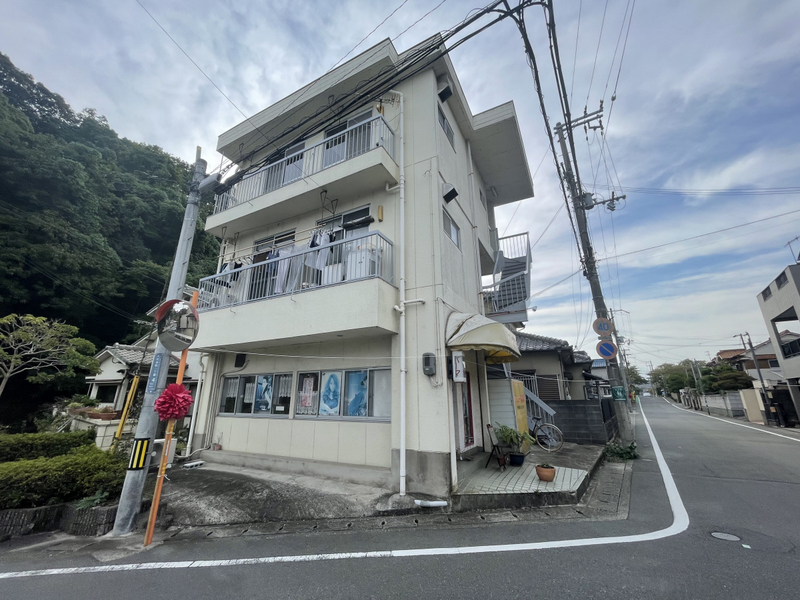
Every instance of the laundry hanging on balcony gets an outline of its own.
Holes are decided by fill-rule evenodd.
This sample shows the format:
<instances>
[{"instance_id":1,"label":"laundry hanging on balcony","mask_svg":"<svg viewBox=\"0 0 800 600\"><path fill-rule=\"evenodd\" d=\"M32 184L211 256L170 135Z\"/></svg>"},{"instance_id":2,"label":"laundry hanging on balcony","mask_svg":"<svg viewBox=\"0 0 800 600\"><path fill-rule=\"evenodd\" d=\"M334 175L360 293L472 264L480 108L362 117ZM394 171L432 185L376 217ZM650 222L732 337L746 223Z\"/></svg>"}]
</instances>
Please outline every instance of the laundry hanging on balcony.
<instances>
[{"instance_id":1,"label":"laundry hanging on balcony","mask_svg":"<svg viewBox=\"0 0 800 600\"><path fill-rule=\"evenodd\" d=\"M519 360L521 355L514 334L502 324L491 320L478 314L452 313L448 318L446 329L447 346L452 349L467 350L483 350L486 355L486 363L500 363L513 362Z\"/></svg>"}]
</instances>

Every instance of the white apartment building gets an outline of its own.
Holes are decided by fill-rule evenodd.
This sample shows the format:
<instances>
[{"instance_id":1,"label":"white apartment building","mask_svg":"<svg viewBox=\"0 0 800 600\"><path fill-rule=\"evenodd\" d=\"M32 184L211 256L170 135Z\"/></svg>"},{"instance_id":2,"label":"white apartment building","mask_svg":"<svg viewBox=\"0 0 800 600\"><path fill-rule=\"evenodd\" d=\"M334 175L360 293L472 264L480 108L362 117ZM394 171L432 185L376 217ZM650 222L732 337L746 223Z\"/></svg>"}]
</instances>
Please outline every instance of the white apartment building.
<instances>
[{"instance_id":1,"label":"white apartment building","mask_svg":"<svg viewBox=\"0 0 800 600\"><path fill-rule=\"evenodd\" d=\"M498 239L494 208L533 196L532 182L513 102L473 115L449 57L436 50L417 73L405 67L412 51L399 55L388 39L219 136L218 150L246 174L216 197L215 212L207 219L206 230L223 240L218 272L200 280L200 333L192 349L209 353L191 447L219 449L202 452L203 460L326 476L444 497L455 489L458 454L489 447L485 425L492 422L485 364L513 360L520 355L512 332L500 323L524 323L530 282L530 252L527 234ZM447 376L452 351L463 351L467 383L455 383ZM380 90L359 97L376 80ZM292 130L280 142L268 143L280 133Z\"/></svg>"}]
</instances>

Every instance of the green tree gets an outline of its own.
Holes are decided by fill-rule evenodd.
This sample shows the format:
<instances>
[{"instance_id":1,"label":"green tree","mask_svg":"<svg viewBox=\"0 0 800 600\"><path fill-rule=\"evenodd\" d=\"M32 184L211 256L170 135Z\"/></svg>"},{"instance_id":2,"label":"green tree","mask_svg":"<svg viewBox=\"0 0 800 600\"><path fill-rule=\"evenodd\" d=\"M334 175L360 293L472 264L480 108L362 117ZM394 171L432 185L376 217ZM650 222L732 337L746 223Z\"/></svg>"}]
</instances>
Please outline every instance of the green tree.
<instances>
[{"instance_id":1,"label":"green tree","mask_svg":"<svg viewBox=\"0 0 800 600\"><path fill-rule=\"evenodd\" d=\"M20 315L13 314L0 318L0 398L10 378L17 374L28 373L27 379L34 384L49 381L58 376L71 377L77 368L95 374L98 370L98 362L94 358L95 346L84 339L75 337L78 332L77 328L64 323L30 315Z\"/></svg>"},{"instance_id":2,"label":"green tree","mask_svg":"<svg viewBox=\"0 0 800 600\"><path fill-rule=\"evenodd\" d=\"M703 369L702 373L703 375L702 380L704 388L708 392L712 392L728 390L735 390L752 388L754 379L746 373L736 370L730 364L722 362L711 368Z\"/></svg>"},{"instance_id":3,"label":"green tree","mask_svg":"<svg viewBox=\"0 0 800 600\"><path fill-rule=\"evenodd\" d=\"M635 386L639 386L647 384L648 380L642 376L636 366L631 365L626 367L626 374L629 384Z\"/></svg>"},{"instance_id":4,"label":"green tree","mask_svg":"<svg viewBox=\"0 0 800 600\"><path fill-rule=\"evenodd\" d=\"M680 365L669 363L665 363L655 368L652 372L654 382L657 388L657 394L663 389L670 393L677 393L679 390L689 386L689 377L687 374L687 369Z\"/></svg>"}]
</instances>

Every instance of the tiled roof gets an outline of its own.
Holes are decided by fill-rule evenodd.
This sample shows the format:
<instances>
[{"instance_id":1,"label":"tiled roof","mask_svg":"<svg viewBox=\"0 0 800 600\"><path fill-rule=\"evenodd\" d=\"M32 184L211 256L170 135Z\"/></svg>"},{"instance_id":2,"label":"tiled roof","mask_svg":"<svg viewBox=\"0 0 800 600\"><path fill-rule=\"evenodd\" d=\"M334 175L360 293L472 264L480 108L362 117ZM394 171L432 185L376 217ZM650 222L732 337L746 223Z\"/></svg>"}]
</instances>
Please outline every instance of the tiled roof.
<instances>
[{"instance_id":1,"label":"tiled roof","mask_svg":"<svg viewBox=\"0 0 800 600\"><path fill-rule=\"evenodd\" d=\"M104 351L108 352L113 357L129 365L135 365L140 363L145 366L152 364L154 349L148 349L144 356L144 360L142 360L142 352L144 348L140 346L125 345L117 344L113 346L107 346ZM176 357L170 355L170 366L178 366L180 362Z\"/></svg>"},{"instance_id":2,"label":"tiled roof","mask_svg":"<svg viewBox=\"0 0 800 600\"><path fill-rule=\"evenodd\" d=\"M593 359L591 367L594 368L603 368L607 367L607 361L604 359Z\"/></svg>"},{"instance_id":3,"label":"tiled roof","mask_svg":"<svg viewBox=\"0 0 800 600\"><path fill-rule=\"evenodd\" d=\"M743 353L745 351L742 349L727 349L725 350L721 350L717 353L717 357L723 360L735 357Z\"/></svg>"},{"instance_id":4,"label":"tiled roof","mask_svg":"<svg viewBox=\"0 0 800 600\"><path fill-rule=\"evenodd\" d=\"M592 358L584 351L575 351L573 354L574 363L579 364L585 364L593 362Z\"/></svg>"},{"instance_id":5,"label":"tiled roof","mask_svg":"<svg viewBox=\"0 0 800 600\"><path fill-rule=\"evenodd\" d=\"M530 351L549 351L567 349L570 347L569 343L565 340L521 332L515 332L516 340L519 348L521 352Z\"/></svg>"}]
</instances>

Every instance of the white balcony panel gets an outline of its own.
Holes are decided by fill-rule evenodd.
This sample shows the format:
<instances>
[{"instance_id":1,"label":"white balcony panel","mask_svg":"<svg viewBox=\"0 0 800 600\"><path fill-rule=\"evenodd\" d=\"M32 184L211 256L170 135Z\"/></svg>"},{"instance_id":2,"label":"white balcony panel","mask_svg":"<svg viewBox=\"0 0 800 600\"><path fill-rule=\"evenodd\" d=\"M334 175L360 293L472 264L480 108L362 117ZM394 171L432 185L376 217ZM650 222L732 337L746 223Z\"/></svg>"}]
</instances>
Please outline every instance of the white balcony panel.
<instances>
[{"instance_id":1,"label":"white balcony panel","mask_svg":"<svg viewBox=\"0 0 800 600\"><path fill-rule=\"evenodd\" d=\"M223 229L227 227L226 236L230 237L237 231L266 226L314 210L318 210L320 206L320 190L327 189L329 198L353 198L385 187L386 182L394 186L399 180L399 168L384 148L378 147L369 152L327 168L315 174L208 217L206 221L206 231L221 238Z\"/></svg>"},{"instance_id":2,"label":"white balcony panel","mask_svg":"<svg viewBox=\"0 0 800 600\"><path fill-rule=\"evenodd\" d=\"M200 317L200 332L191 350L204 350L223 349L239 351L255 350L259 348L393 334L398 332L398 317L392 307L398 302L398 292L394 286L376 277L267 299L203 312Z\"/></svg>"}]
</instances>

